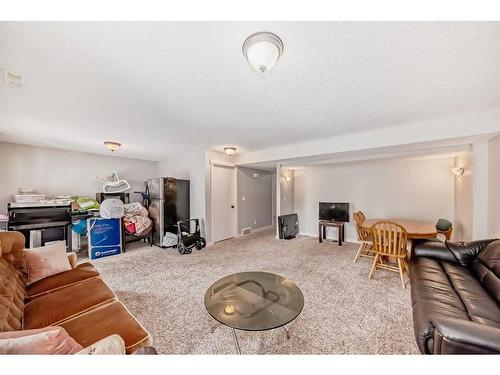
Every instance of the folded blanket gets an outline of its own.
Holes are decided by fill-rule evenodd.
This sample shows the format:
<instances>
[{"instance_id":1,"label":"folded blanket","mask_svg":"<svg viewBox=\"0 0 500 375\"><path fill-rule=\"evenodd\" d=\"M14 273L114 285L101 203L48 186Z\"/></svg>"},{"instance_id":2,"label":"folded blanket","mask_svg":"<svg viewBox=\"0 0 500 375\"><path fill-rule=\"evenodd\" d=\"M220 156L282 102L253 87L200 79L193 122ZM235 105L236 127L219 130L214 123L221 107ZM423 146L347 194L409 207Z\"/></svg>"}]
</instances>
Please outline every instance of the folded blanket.
<instances>
[{"instance_id":1,"label":"folded blanket","mask_svg":"<svg viewBox=\"0 0 500 375\"><path fill-rule=\"evenodd\" d=\"M132 202L134 203L125 204L124 206L124 210L125 216L132 216L136 215L140 213L143 207L140 203L136 202Z\"/></svg>"},{"instance_id":2,"label":"folded blanket","mask_svg":"<svg viewBox=\"0 0 500 375\"><path fill-rule=\"evenodd\" d=\"M133 203L125 204L124 207L124 223L126 232L138 236L143 236L148 234L152 229L152 222L149 218L148 210L139 203L134 201Z\"/></svg>"}]
</instances>

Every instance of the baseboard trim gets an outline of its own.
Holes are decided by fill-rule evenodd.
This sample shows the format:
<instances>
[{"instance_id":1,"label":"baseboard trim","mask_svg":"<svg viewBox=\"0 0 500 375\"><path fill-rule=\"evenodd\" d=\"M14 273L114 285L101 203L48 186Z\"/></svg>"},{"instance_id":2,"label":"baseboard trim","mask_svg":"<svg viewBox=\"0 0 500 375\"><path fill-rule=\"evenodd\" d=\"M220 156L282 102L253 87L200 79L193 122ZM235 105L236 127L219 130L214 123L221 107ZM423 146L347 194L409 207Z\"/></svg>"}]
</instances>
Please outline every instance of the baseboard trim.
<instances>
[{"instance_id":1,"label":"baseboard trim","mask_svg":"<svg viewBox=\"0 0 500 375\"><path fill-rule=\"evenodd\" d=\"M239 233L235 236L230 238L228 238L228 240L232 238L240 238L248 236L254 233L257 233L261 231L267 230L274 227L273 225L269 225L267 226L261 227L251 231L250 233L246 235L241 235L243 234ZM207 242L206 248L214 245L216 243L212 241L211 242Z\"/></svg>"},{"instance_id":2,"label":"baseboard trim","mask_svg":"<svg viewBox=\"0 0 500 375\"><path fill-rule=\"evenodd\" d=\"M313 233L300 232L299 235L301 235L314 238L319 238L319 236L317 233L311 234ZM359 243L357 239L350 238L346 238L343 242L355 243ZM336 238L327 238L327 240L331 240Z\"/></svg>"},{"instance_id":3,"label":"baseboard trim","mask_svg":"<svg viewBox=\"0 0 500 375\"><path fill-rule=\"evenodd\" d=\"M267 230L274 227L273 225L269 225L267 226L261 227L256 229L252 229L251 232L245 235L242 235L241 232L237 234L237 238L245 237L254 233L257 233L262 231Z\"/></svg>"}]
</instances>

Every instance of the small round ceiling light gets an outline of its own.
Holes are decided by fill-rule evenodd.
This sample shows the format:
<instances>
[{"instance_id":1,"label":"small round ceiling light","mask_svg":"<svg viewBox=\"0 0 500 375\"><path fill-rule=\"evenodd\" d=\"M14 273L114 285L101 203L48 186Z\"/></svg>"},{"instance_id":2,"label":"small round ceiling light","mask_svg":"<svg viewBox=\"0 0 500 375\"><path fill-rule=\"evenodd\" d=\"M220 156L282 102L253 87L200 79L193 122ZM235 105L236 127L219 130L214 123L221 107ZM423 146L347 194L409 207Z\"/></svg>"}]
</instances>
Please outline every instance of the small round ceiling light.
<instances>
[{"instance_id":1,"label":"small round ceiling light","mask_svg":"<svg viewBox=\"0 0 500 375\"><path fill-rule=\"evenodd\" d=\"M236 150L236 148L234 147L225 147L224 150L227 155L231 156L235 154Z\"/></svg>"},{"instance_id":2,"label":"small round ceiling light","mask_svg":"<svg viewBox=\"0 0 500 375\"><path fill-rule=\"evenodd\" d=\"M105 141L104 144L107 149L113 152L118 150L121 146L121 143L110 141Z\"/></svg>"},{"instance_id":3,"label":"small round ceiling light","mask_svg":"<svg viewBox=\"0 0 500 375\"><path fill-rule=\"evenodd\" d=\"M245 41L242 48L243 53L252 68L260 73L264 73L272 68L281 56L284 48L282 40L275 34L268 32L258 32L248 37Z\"/></svg>"}]
</instances>

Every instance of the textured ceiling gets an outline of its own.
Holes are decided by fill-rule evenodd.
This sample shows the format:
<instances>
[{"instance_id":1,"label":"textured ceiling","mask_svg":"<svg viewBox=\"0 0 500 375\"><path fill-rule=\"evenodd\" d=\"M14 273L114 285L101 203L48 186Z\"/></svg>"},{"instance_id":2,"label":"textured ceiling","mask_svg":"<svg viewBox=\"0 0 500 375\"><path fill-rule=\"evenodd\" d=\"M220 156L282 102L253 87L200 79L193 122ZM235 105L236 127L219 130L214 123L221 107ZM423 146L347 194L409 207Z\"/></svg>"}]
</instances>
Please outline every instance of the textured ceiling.
<instances>
[{"instance_id":1,"label":"textured ceiling","mask_svg":"<svg viewBox=\"0 0 500 375\"><path fill-rule=\"evenodd\" d=\"M500 23L455 22L451 23L416 22L309 22L305 23L149 22L60 23L0 22L0 67L23 75L23 88L14 88L0 81L0 140L100 153L107 153L102 144L103 140L116 140L124 144L118 155L155 160L160 160L177 153L202 147L212 149L234 144L242 151L257 150L301 141L390 127L461 113L483 110L500 105ZM285 47L283 56L273 70L263 75L251 70L241 52L241 46L247 35L260 30L272 31L282 37Z\"/></svg>"}]
</instances>

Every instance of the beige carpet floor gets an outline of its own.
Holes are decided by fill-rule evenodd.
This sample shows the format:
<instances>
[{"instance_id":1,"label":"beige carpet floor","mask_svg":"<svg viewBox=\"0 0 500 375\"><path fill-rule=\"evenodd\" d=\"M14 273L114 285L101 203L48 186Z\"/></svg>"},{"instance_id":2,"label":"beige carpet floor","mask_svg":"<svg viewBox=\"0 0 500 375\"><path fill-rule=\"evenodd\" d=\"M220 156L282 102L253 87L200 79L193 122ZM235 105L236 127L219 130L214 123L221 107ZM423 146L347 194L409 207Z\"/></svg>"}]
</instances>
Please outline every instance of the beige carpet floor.
<instances>
[{"instance_id":1,"label":"beige carpet floor","mask_svg":"<svg viewBox=\"0 0 500 375\"><path fill-rule=\"evenodd\" d=\"M367 279L371 261L365 257L352 264L357 245L346 243L342 248L331 242L318 243L316 238L302 237L287 241L275 239L273 231L267 230L243 237L224 241L206 249L182 256L176 250L134 245L124 254L94 261L95 265L115 293L152 335L155 346L161 354L235 354L231 329L218 323L206 312L203 301L206 290L216 280L231 273L254 270L272 272L293 280L303 292L305 303L302 313L288 325L292 336L288 341L284 329L259 332L237 332L243 354L418 354L413 333L409 284L406 290L401 289L398 273L377 270L372 280Z\"/></svg>"}]
</instances>

